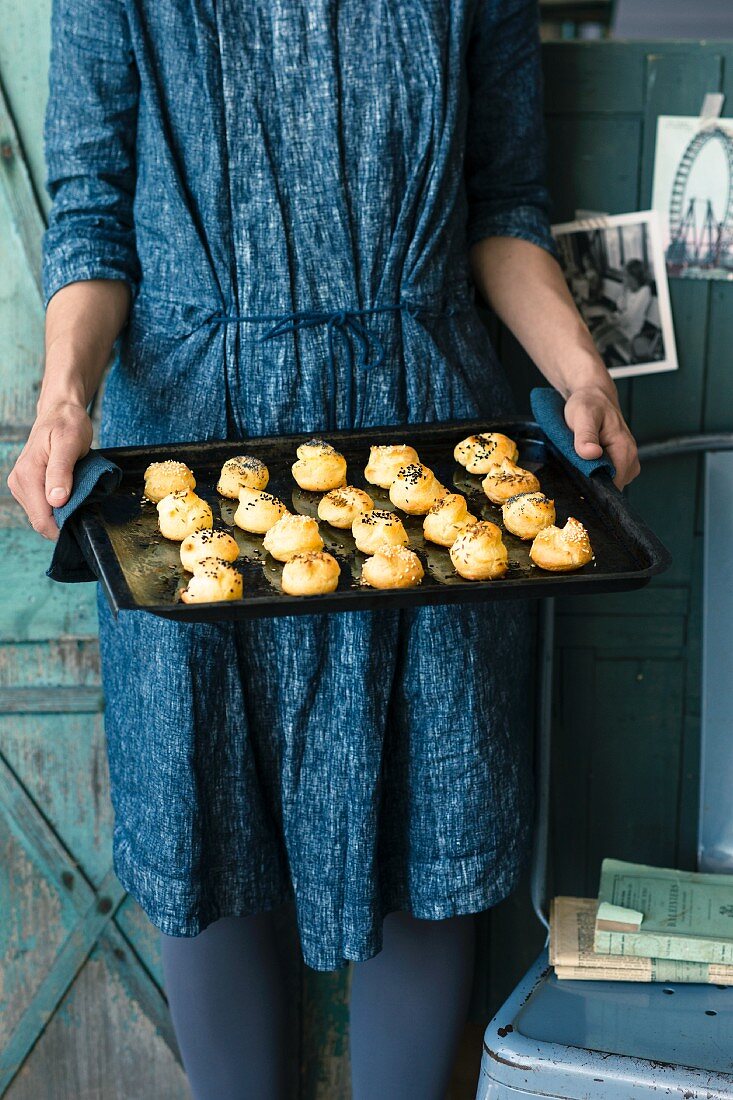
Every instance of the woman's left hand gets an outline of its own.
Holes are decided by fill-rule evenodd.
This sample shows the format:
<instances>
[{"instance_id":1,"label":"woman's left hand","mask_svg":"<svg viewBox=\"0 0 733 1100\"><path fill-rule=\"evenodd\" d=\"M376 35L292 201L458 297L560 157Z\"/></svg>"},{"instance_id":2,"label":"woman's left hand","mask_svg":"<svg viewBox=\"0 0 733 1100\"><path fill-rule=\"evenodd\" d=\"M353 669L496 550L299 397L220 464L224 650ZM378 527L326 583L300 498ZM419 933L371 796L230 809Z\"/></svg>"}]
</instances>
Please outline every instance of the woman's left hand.
<instances>
[{"instance_id":1,"label":"woman's left hand","mask_svg":"<svg viewBox=\"0 0 733 1100\"><path fill-rule=\"evenodd\" d=\"M640 470L636 443L617 404L604 388L591 386L585 386L574 390L566 401L564 412L566 423L573 432L575 449L579 456L585 459L600 458L604 449L616 469L614 482L620 490L638 475Z\"/></svg>"}]
</instances>

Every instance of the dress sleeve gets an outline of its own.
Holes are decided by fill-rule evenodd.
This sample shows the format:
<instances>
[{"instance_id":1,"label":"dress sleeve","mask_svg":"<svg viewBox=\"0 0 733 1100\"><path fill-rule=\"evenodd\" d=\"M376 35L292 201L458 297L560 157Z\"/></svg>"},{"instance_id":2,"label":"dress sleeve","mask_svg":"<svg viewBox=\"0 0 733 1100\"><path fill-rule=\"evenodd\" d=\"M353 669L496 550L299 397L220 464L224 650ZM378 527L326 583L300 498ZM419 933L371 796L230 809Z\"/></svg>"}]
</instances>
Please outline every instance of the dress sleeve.
<instances>
[{"instance_id":1,"label":"dress sleeve","mask_svg":"<svg viewBox=\"0 0 733 1100\"><path fill-rule=\"evenodd\" d=\"M45 307L55 292L70 282L98 278L125 279L135 293L139 280L139 264L135 246L133 203L135 184L135 150L139 81L130 41L129 27L122 0L53 0L48 100L44 123L44 147L46 166L46 189L52 201L48 224L42 241L42 286Z\"/></svg>"},{"instance_id":2,"label":"dress sleeve","mask_svg":"<svg viewBox=\"0 0 733 1100\"><path fill-rule=\"evenodd\" d=\"M467 247L489 236L508 236L529 240L558 257L549 222L550 199L544 181L545 141L543 119L543 98L538 0L478 0L467 57L469 92L469 106L465 163L468 206Z\"/></svg>"}]
</instances>

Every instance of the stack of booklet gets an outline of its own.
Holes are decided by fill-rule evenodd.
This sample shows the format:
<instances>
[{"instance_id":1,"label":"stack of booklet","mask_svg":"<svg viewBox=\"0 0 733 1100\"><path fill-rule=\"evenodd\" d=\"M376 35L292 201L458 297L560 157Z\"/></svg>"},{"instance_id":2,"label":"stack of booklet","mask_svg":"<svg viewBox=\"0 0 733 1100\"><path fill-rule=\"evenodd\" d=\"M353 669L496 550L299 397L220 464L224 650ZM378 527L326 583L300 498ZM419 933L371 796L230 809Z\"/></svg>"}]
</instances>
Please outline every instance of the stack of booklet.
<instances>
[{"instance_id":1,"label":"stack of booklet","mask_svg":"<svg viewBox=\"0 0 733 1100\"><path fill-rule=\"evenodd\" d=\"M694 873L605 859L602 864L599 898L554 897L550 908L550 960L559 979L683 982L733 985L733 875Z\"/></svg>"}]
</instances>

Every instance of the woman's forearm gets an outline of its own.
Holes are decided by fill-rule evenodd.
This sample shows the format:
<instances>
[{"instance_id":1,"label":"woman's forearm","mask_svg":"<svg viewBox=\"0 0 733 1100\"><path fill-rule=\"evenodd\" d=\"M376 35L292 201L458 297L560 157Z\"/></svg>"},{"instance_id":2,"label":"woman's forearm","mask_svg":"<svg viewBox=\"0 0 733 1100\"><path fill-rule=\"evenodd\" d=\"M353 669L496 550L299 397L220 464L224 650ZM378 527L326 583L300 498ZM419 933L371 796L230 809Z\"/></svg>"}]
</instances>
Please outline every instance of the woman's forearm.
<instances>
[{"instance_id":1,"label":"woman's forearm","mask_svg":"<svg viewBox=\"0 0 733 1100\"><path fill-rule=\"evenodd\" d=\"M131 296L128 284L122 280L91 280L74 282L63 287L49 300L46 312L45 370L37 405L37 415L27 442L7 480L11 492L24 509L33 527L46 537L53 539L59 534L51 509L66 503L71 493L75 463L90 449L93 433L87 407L98 387L114 343L128 315Z\"/></svg>"},{"instance_id":2,"label":"woman's forearm","mask_svg":"<svg viewBox=\"0 0 733 1100\"><path fill-rule=\"evenodd\" d=\"M37 406L38 415L55 406L71 403L86 408L97 390L114 343L128 316L131 295L128 284L123 280L99 280L73 282L63 287L49 300L46 312L45 337L45 369Z\"/></svg>"},{"instance_id":3,"label":"woman's forearm","mask_svg":"<svg viewBox=\"0 0 733 1100\"><path fill-rule=\"evenodd\" d=\"M574 434L575 451L584 459L599 458L605 448L616 469L615 482L620 489L637 476L639 469L636 444L620 410L617 390L567 287L560 267L547 251L528 241L506 237L491 237L479 241L471 249L470 260L475 283L500 320L511 330L545 377L566 399L564 413L566 422Z\"/></svg>"},{"instance_id":4,"label":"woman's forearm","mask_svg":"<svg viewBox=\"0 0 733 1100\"><path fill-rule=\"evenodd\" d=\"M599 387L615 400L616 389L569 292L559 265L547 251L525 240L506 237L491 237L480 241L471 249L470 260L475 282L494 312L516 337L548 381L566 398L577 389L584 387Z\"/></svg>"}]
</instances>

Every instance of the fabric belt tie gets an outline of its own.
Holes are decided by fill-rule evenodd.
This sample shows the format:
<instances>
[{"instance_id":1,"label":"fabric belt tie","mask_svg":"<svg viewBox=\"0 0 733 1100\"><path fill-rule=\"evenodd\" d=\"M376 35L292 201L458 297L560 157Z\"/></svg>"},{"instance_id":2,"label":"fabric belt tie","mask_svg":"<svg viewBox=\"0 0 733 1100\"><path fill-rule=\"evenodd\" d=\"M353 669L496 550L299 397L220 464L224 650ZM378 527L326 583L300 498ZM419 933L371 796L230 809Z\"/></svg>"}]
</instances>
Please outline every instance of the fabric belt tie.
<instances>
[{"instance_id":1,"label":"fabric belt tie","mask_svg":"<svg viewBox=\"0 0 733 1100\"><path fill-rule=\"evenodd\" d=\"M421 313L430 313L434 316L450 316L468 307L458 305L438 310L403 300L398 303L362 308L347 308L335 310L303 310L271 315L243 315L217 314L210 319L210 324L221 320L233 323L271 323L271 327L260 337L261 342L300 332L304 329L325 325L327 330L329 381L329 429L336 430L336 396L337 384L336 333L340 337L345 350L345 412L347 426L353 426L353 393L356 384L355 367L364 370L382 367L385 361L385 348L380 338L366 328L365 319L376 314L392 314L405 313L415 318Z\"/></svg>"}]
</instances>

